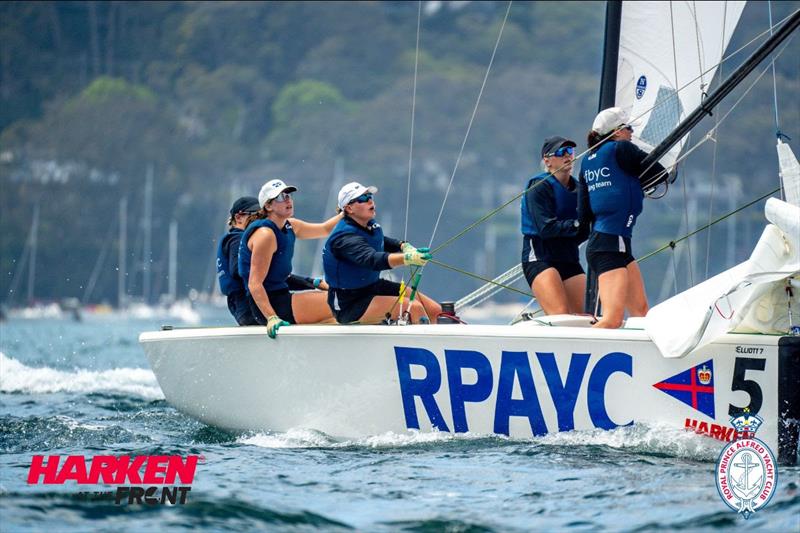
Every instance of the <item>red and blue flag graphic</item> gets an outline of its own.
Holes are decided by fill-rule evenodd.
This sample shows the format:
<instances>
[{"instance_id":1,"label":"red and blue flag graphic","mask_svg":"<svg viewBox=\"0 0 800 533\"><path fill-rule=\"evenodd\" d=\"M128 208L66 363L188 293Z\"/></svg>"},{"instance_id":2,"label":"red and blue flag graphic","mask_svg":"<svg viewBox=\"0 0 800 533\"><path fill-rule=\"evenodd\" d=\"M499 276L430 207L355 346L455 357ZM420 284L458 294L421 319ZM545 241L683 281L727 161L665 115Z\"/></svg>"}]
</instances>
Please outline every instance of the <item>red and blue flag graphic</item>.
<instances>
[{"instance_id":1,"label":"red and blue flag graphic","mask_svg":"<svg viewBox=\"0 0 800 533\"><path fill-rule=\"evenodd\" d=\"M704 362L653 385L656 388L712 418L715 418L713 368L713 359Z\"/></svg>"}]
</instances>

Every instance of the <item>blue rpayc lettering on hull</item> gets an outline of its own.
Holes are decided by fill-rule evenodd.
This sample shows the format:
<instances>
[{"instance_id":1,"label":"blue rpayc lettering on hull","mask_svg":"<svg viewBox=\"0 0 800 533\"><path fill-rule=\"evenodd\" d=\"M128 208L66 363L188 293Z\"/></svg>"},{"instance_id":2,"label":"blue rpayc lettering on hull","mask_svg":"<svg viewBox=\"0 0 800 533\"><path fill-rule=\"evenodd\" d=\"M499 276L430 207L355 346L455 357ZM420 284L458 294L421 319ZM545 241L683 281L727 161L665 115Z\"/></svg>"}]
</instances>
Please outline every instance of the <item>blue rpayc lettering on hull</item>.
<instances>
[{"instance_id":1,"label":"blue rpayc lettering on hull","mask_svg":"<svg viewBox=\"0 0 800 533\"><path fill-rule=\"evenodd\" d=\"M452 411L454 432L468 432L468 427L465 406L465 402L481 402L489 398L492 391L492 372L489 360L481 353L474 351L445 350L445 356ZM477 381L473 384L468 385L463 382L462 370L467 368L474 370L477 374Z\"/></svg>"},{"instance_id":2,"label":"blue rpayc lettering on hull","mask_svg":"<svg viewBox=\"0 0 800 533\"><path fill-rule=\"evenodd\" d=\"M441 371L437 360L434 354L427 350L419 348L411 348L395 347L395 351L407 428L420 429L414 400L415 396L420 398L433 426L442 431L449 431L433 395L438 391L441 385ZM410 365L424 366L427 375L421 379L412 379Z\"/></svg>"},{"instance_id":3,"label":"blue rpayc lettering on hull","mask_svg":"<svg viewBox=\"0 0 800 533\"><path fill-rule=\"evenodd\" d=\"M632 359L630 355L620 352L613 352L606 355L598 361L590 375L587 394L589 415L596 428L611 429L618 426L610 418L605 407L605 388L609 378L613 373L622 372L632 377Z\"/></svg>"},{"instance_id":4,"label":"blue rpayc lettering on hull","mask_svg":"<svg viewBox=\"0 0 800 533\"><path fill-rule=\"evenodd\" d=\"M528 418L533 435L543 435L547 433L547 429L534 384L531 371L526 352L511 352L503 351L498 386L493 433L509 435L510 416L524 416ZM515 378L517 378L522 395L522 400L511 399Z\"/></svg>"},{"instance_id":5,"label":"blue rpayc lettering on hull","mask_svg":"<svg viewBox=\"0 0 800 533\"><path fill-rule=\"evenodd\" d=\"M598 428L609 429L619 426L608 415L605 402L605 388L612 374L619 372L632 377L632 356L621 352L612 352L601 357L590 372L588 382L584 379L591 356L585 353L575 353L570 357L566 377L562 378L557 365L555 353L550 352L536 352L536 360L545 379L546 387L555 410L559 432L575 429L574 414L579 395L585 382L587 410L593 425ZM537 391L533 377L530 358L527 352L502 351L498 375L493 418L493 432L508 435L511 417L527 417L533 435L545 435L548 430L542 410L540 395L545 390ZM426 349L409 347L395 347L395 352L401 396L407 429L420 429L416 398L418 398L432 426L441 431L450 431L434 395L439 392L442 384L441 366L435 354ZM495 380L491 362L481 352L466 350L445 350L444 355L454 432L470 431L466 403L485 403L491 397ZM419 367L426 375L421 378L411 378L411 366ZM518 384L519 398L512 398L515 382ZM465 380L465 369L470 378Z\"/></svg>"},{"instance_id":6,"label":"blue rpayc lettering on hull","mask_svg":"<svg viewBox=\"0 0 800 533\"><path fill-rule=\"evenodd\" d=\"M562 383L555 359L555 353L537 353L537 358L542 369L554 402L557 413L558 425L558 431L568 431L574 429L574 411L584 374L591 354L573 354L567 374L566 382Z\"/></svg>"}]
</instances>

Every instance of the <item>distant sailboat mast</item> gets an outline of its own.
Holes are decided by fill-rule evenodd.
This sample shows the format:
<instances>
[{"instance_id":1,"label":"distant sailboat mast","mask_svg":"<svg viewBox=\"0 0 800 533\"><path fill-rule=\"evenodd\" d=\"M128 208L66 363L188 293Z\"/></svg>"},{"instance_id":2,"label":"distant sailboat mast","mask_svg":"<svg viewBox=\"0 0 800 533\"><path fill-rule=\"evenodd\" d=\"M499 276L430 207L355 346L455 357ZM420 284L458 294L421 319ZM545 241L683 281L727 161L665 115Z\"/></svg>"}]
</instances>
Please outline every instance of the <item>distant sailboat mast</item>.
<instances>
[{"instance_id":1,"label":"distant sailboat mast","mask_svg":"<svg viewBox=\"0 0 800 533\"><path fill-rule=\"evenodd\" d=\"M178 222L174 219L170 222L169 231L169 257L168 280L168 291L169 303L175 303L177 295L177 256L178 234Z\"/></svg>"},{"instance_id":2,"label":"distant sailboat mast","mask_svg":"<svg viewBox=\"0 0 800 533\"><path fill-rule=\"evenodd\" d=\"M126 279L127 275L126 270L127 234L127 197L123 197L120 201L119 216L119 249L118 262L117 305L119 309L123 309L127 305L126 298Z\"/></svg>"},{"instance_id":3,"label":"distant sailboat mast","mask_svg":"<svg viewBox=\"0 0 800 533\"><path fill-rule=\"evenodd\" d=\"M32 306L34 299L35 276L37 253L38 239L39 221L40 205L38 200L34 208L33 220L31 232L30 259L30 264L28 274L27 299L28 304Z\"/></svg>"},{"instance_id":4,"label":"distant sailboat mast","mask_svg":"<svg viewBox=\"0 0 800 533\"><path fill-rule=\"evenodd\" d=\"M144 231L143 242L142 273L143 277L143 296L145 304L150 302L151 262L152 257L151 246L152 216L152 205L153 179L154 171L152 162L147 168L144 196L143 233Z\"/></svg>"}]
</instances>

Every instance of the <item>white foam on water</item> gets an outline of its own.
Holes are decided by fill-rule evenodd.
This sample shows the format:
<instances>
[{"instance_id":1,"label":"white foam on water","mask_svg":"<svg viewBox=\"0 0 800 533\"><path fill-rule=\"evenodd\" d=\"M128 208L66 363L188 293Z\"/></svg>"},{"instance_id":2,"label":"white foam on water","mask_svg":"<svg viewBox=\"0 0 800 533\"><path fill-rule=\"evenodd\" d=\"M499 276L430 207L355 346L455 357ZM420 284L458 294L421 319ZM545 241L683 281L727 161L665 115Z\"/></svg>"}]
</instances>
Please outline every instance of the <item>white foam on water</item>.
<instances>
[{"instance_id":1,"label":"white foam on water","mask_svg":"<svg viewBox=\"0 0 800 533\"><path fill-rule=\"evenodd\" d=\"M321 432L306 428L293 428L284 433L261 433L238 438L237 443L267 448L341 448L353 446L376 448L393 448L458 441L470 441L486 439L544 446L603 446L640 453L662 453L670 456L706 460L714 460L723 446L722 442L679 428L658 424L639 424L610 430L573 431L556 433L528 439L510 439L504 436L471 433L423 432L412 430L404 433L390 432L351 440L339 441Z\"/></svg>"},{"instance_id":2,"label":"white foam on water","mask_svg":"<svg viewBox=\"0 0 800 533\"><path fill-rule=\"evenodd\" d=\"M121 368L98 371L79 369L72 371L65 371L44 367L36 368L28 366L0 352L0 393L23 393L42 394L62 392L90 393L95 392L119 392L138 396L148 399L163 399L164 397L154 375L151 370L139 368Z\"/></svg>"},{"instance_id":3,"label":"white foam on water","mask_svg":"<svg viewBox=\"0 0 800 533\"><path fill-rule=\"evenodd\" d=\"M723 442L680 428L661 423L640 423L635 425L616 428L611 430L573 431L549 434L532 440L538 444L550 446L583 446L596 445L619 449L628 449L639 452L662 453L672 456L700 459L715 459L723 446Z\"/></svg>"},{"instance_id":4,"label":"white foam on water","mask_svg":"<svg viewBox=\"0 0 800 533\"><path fill-rule=\"evenodd\" d=\"M250 445L265 448L310 448L329 447L337 444L332 438L321 432L315 430L303 428L294 428L282 433L262 433L241 437L236 441L241 444Z\"/></svg>"}]
</instances>

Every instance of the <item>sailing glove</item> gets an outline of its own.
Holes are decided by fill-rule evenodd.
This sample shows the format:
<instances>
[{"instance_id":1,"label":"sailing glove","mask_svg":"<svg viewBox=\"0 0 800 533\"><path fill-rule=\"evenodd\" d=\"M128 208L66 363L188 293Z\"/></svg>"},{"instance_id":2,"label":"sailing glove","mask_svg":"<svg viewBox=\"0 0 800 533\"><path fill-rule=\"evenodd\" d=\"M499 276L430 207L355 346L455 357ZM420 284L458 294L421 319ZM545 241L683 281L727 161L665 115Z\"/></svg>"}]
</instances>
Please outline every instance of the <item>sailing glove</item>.
<instances>
[{"instance_id":1,"label":"sailing glove","mask_svg":"<svg viewBox=\"0 0 800 533\"><path fill-rule=\"evenodd\" d=\"M403 261L405 265L424 266L431 258L432 260L432 255L427 248L422 248L420 249L413 249L412 251L408 251L404 252L403 257Z\"/></svg>"},{"instance_id":2,"label":"sailing glove","mask_svg":"<svg viewBox=\"0 0 800 533\"><path fill-rule=\"evenodd\" d=\"M401 247L401 252L406 253L417 251L422 253L426 253L430 251L428 247L418 248L415 247L408 242L402 242Z\"/></svg>"},{"instance_id":3,"label":"sailing glove","mask_svg":"<svg viewBox=\"0 0 800 533\"><path fill-rule=\"evenodd\" d=\"M276 315L270 315L267 320L267 331L269 338L276 339L278 329L282 326L286 325L286 326L290 325L288 322L281 319Z\"/></svg>"}]
</instances>

